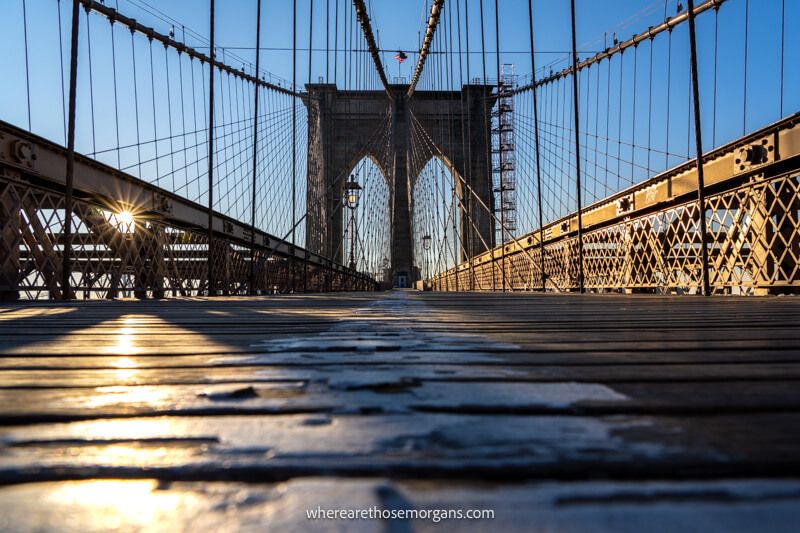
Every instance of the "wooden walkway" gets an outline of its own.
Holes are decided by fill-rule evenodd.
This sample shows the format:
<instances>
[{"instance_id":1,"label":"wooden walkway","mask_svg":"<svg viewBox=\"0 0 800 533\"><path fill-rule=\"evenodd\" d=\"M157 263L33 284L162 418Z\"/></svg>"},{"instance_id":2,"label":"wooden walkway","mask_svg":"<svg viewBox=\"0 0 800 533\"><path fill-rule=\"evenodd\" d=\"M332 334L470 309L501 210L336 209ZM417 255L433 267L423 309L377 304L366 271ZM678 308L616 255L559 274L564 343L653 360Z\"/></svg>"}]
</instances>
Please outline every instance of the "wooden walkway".
<instances>
[{"instance_id":1,"label":"wooden walkway","mask_svg":"<svg viewBox=\"0 0 800 533\"><path fill-rule=\"evenodd\" d=\"M263 531L270 530L425 531L547 530L552 531L794 531L800 521L800 297L720 298L596 295L394 293L305 295L248 298L22 304L0 308L0 531L69 530ZM305 511L315 509L492 509L494 520L385 520L309 521Z\"/></svg>"}]
</instances>

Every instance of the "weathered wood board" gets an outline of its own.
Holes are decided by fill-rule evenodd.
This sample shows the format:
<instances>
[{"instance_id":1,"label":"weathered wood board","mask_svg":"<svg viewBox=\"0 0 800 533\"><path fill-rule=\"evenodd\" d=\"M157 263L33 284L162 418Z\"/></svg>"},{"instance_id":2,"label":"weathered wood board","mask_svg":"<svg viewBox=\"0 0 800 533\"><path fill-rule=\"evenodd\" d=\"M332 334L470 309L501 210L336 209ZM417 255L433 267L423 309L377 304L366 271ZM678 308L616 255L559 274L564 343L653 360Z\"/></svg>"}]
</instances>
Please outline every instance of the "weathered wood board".
<instances>
[{"instance_id":1,"label":"weathered wood board","mask_svg":"<svg viewBox=\"0 0 800 533\"><path fill-rule=\"evenodd\" d=\"M447 520L447 530L479 531L498 527L508 530L628 531L693 529L706 531L791 530L800 522L800 298L716 298L601 295L437 294L402 291L387 293L138 301L15 304L0 308L0 480L0 531L137 529L220 530L304 529L427 531L443 526L428 520L309 521L305 510L318 508L443 509L493 509L496 517L489 521Z\"/></svg>"}]
</instances>

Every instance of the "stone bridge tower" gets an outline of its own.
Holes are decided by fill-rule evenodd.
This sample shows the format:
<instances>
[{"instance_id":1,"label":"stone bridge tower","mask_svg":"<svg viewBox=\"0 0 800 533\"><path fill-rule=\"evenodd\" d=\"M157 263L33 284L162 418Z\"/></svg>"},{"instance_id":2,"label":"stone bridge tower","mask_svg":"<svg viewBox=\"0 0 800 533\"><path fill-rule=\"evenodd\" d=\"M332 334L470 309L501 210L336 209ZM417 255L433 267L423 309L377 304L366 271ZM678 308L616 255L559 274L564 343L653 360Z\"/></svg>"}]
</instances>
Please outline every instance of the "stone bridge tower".
<instances>
[{"instance_id":1,"label":"stone bridge tower","mask_svg":"<svg viewBox=\"0 0 800 533\"><path fill-rule=\"evenodd\" d=\"M493 205L491 158L491 108L493 104L492 85L465 85L461 91L443 92L416 91L411 98L406 97L408 85L391 85L392 98L384 91L340 91L334 84L308 84L308 97L305 101L308 111L308 144L307 249L342 262L343 220L341 210L344 185L355 165L365 157L371 157L386 179L390 193L391 213L391 267L394 286L414 282L419 270L414 264L412 235L413 191L418 176L427 162L414 161L411 155L412 115L430 138L447 166L456 177L456 189L461 211L461 235L466 251L462 260L482 252L494 244L494 221L484 207L462 185L462 178L490 209ZM388 149L378 146L374 139L385 131L389 132Z\"/></svg>"}]
</instances>

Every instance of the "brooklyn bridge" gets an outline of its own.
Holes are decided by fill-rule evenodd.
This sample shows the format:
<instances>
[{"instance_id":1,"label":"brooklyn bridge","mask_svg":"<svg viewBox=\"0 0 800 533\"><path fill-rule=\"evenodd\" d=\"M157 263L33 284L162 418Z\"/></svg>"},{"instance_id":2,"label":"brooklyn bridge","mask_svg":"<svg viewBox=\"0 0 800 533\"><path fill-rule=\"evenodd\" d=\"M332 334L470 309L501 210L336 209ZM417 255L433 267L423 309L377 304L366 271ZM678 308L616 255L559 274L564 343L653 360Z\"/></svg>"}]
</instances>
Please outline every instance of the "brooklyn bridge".
<instances>
[{"instance_id":1,"label":"brooklyn bridge","mask_svg":"<svg viewBox=\"0 0 800 533\"><path fill-rule=\"evenodd\" d=\"M0 523L0 531L488 530L599 531L796 531L800 510L800 38L800 2L793 0L562 0L536 3L531 0L240 0L5 0L0 19Z\"/></svg>"}]
</instances>

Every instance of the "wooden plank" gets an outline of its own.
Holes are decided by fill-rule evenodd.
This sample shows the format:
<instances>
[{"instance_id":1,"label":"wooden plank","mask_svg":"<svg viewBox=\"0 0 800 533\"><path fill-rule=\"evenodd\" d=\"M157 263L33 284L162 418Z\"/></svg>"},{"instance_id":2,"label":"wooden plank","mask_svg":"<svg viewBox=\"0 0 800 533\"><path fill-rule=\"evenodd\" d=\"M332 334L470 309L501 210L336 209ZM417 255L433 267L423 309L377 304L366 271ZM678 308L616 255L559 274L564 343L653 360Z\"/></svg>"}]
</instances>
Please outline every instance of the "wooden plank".
<instances>
[{"instance_id":1,"label":"wooden plank","mask_svg":"<svg viewBox=\"0 0 800 533\"><path fill-rule=\"evenodd\" d=\"M208 479L250 480L280 480L311 475L378 476L391 472L391 477L434 480L467 479L519 480L524 479L669 479L733 477L800 477L800 463L796 439L800 418L796 413L735 414L692 416L564 416L445 414L394 414L376 413L311 413L240 416L174 417L111 419L5 428L0 481L5 483L93 477L136 478L156 476L174 480Z\"/></svg>"},{"instance_id":2,"label":"wooden plank","mask_svg":"<svg viewBox=\"0 0 800 533\"><path fill-rule=\"evenodd\" d=\"M560 527L593 508L599 517L623 516L636 526L645 514L630 514L614 501L635 501L642 513L670 508L665 517L728 511L744 520L780 514L796 518L800 462L800 298L690 298L629 295L442 294L395 292L383 294L303 295L257 298L16 304L0 310L0 481L13 485L0 491L0 508L11 502L103 486L111 493L164 482L241 482L245 485L220 484L208 501L234 487L263 496L277 490L260 482L287 482L289 487L331 487L327 483L350 483L367 491L355 499L366 502L384 485L413 505L453 505L484 500L519 520L532 518L502 502L542 501L541 519ZM167 484L162 490L178 501L188 494ZM153 502L162 496L147 488L140 497ZM14 525L27 524L25 516L11 511ZM475 486L487 482L493 497ZM94 509L86 502L76 516ZM542 482L559 479L544 491ZM278 513L266 503L262 512Z\"/></svg>"},{"instance_id":3,"label":"wooden plank","mask_svg":"<svg viewBox=\"0 0 800 533\"><path fill-rule=\"evenodd\" d=\"M369 532L396 531L531 531L531 524L544 531L613 531L617 532L682 531L691 526L705 532L755 531L794 532L797 524L800 484L796 481L701 481L673 482L604 481L571 483L519 483L500 489L494 483L449 483L445 486L428 482L396 481L384 478L342 479L309 478L280 483L167 483L152 479L128 481L104 480L31 484L0 488L0 510L7 523L15 525L18 531L38 531L63 530L66 516L73 531L95 531L101 516L105 526L124 531L156 530L175 531L246 531L355 530ZM351 520L309 519L307 513L320 510L373 510L374 518ZM495 517L467 520L442 511L491 510ZM409 509L428 514L398 519L383 519L382 513ZM37 512L46 504L50 513ZM127 507L116 505L123 500Z\"/></svg>"},{"instance_id":4,"label":"wooden plank","mask_svg":"<svg viewBox=\"0 0 800 533\"><path fill-rule=\"evenodd\" d=\"M75 367L59 358L46 359L53 366L46 370L10 369L16 360L23 369L28 360L20 358L10 359L8 367L0 368L0 389L75 388L146 385L192 385L284 382L291 381L322 381L334 379L331 375L360 376L383 376L401 379L416 379L431 382L438 381L539 383L573 381L609 384L624 383L652 383L675 382L681 383L743 381L800 381L800 363L744 364L684 364L576 365L566 366L544 365L509 365L423 363L373 362L361 365L345 363L323 367L314 363L292 365L270 364L253 365L247 359L195 357L186 356L177 361L173 358L157 358L155 362L164 364L145 367L145 358L132 358L136 371L118 367L119 358L80 358L83 365L95 362L103 366L91 368L84 366ZM380 366L380 374L373 369ZM43 359L36 359L38 366Z\"/></svg>"}]
</instances>

